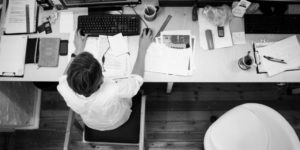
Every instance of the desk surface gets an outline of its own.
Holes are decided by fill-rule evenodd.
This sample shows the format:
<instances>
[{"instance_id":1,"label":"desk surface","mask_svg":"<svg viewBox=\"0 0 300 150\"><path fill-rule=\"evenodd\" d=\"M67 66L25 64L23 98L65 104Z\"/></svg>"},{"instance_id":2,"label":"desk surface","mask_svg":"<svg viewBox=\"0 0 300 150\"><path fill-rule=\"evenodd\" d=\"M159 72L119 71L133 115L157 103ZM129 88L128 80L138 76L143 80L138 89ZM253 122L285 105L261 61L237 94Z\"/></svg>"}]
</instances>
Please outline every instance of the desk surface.
<instances>
[{"instance_id":1,"label":"desk surface","mask_svg":"<svg viewBox=\"0 0 300 150\"><path fill-rule=\"evenodd\" d=\"M256 68L254 67L247 71L241 70L238 66L238 59L243 56L249 51L252 51L252 42L264 40L275 41L283 39L289 36L288 34L266 34L262 35L258 34L247 34L246 36L247 44L241 45L236 45L232 47L212 50L205 50L200 47L199 40L198 22L192 22L191 7L161 7L157 17L153 22L147 22L150 28L156 33L168 14L172 14L172 18L167 26L165 30L177 30L188 29L192 31L192 34L196 36L196 46L195 61L196 69L191 76L179 76L171 75L149 72L145 72L145 82L300 82L300 71L291 71L282 73L273 77L268 77L267 74L256 74ZM25 74L23 78L11 78L1 77L0 81L58 81L58 78L63 74L68 62L67 56L60 56L59 61L59 66L55 68L38 68L36 64L25 64ZM131 64L133 64L136 58L138 46L139 36L130 36L128 41L131 54ZM53 26L53 33L48 35L46 37L59 37L62 39L68 39L68 34L59 34L59 18ZM63 10L66 11L74 11L74 28L76 28L77 16L81 14L87 14L87 9L86 8ZM125 7L124 9L125 13L134 13L131 8ZM141 12L144 7L143 5L138 5L136 9L138 13ZM43 33L38 35L30 35L30 37L37 37L46 36ZM1 18L1 22L3 22L4 18Z\"/></svg>"}]
</instances>

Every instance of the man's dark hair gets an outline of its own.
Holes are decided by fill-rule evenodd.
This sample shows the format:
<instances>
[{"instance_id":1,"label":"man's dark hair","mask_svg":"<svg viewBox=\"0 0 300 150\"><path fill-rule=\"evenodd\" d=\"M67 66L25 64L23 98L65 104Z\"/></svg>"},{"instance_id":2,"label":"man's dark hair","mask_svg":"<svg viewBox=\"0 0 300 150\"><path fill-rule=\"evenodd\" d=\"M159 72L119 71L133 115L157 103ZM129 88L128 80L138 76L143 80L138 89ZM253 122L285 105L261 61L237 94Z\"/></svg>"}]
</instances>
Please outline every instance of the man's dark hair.
<instances>
[{"instance_id":1,"label":"man's dark hair","mask_svg":"<svg viewBox=\"0 0 300 150\"><path fill-rule=\"evenodd\" d=\"M95 91L99 89L103 79L102 71L100 63L93 57L93 55L87 52L82 52L74 58L74 59L71 63L67 71L67 81L69 85L73 90L73 91L86 97L88 97L94 93Z\"/></svg>"}]
</instances>

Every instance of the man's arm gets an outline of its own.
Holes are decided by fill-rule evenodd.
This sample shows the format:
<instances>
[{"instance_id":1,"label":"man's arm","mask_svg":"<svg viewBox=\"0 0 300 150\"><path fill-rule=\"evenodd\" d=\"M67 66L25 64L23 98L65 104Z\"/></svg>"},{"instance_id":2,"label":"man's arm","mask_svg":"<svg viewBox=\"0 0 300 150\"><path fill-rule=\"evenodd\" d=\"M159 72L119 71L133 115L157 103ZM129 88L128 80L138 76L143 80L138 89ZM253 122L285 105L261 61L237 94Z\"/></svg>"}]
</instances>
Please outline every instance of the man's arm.
<instances>
[{"instance_id":1,"label":"man's arm","mask_svg":"<svg viewBox=\"0 0 300 150\"><path fill-rule=\"evenodd\" d=\"M137 58L134 65L132 72L132 74L136 74L142 76L140 77L144 77L145 65L145 57L147 50L153 39L152 32L150 29L147 34L145 29L144 29L142 34L141 34L139 42L139 46Z\"/></svg>"},{"instance_id":2,"label":"man's arm","mask_svg":"<svg viewBox=\"0 0 300 150\"><path fill-rule=\"evenodd\" d=\"M79 54L84 51L85 45L86 45L87 35L83 36L81 36L80 32L81 32L79 28L76 33L74 38L74 42L75 50L73 54L75 54L76 57ZM71 59L66 68L64 72L65 75L67 71L74 58L75 57L71 57Z\"/></svg>"}]
</instances>

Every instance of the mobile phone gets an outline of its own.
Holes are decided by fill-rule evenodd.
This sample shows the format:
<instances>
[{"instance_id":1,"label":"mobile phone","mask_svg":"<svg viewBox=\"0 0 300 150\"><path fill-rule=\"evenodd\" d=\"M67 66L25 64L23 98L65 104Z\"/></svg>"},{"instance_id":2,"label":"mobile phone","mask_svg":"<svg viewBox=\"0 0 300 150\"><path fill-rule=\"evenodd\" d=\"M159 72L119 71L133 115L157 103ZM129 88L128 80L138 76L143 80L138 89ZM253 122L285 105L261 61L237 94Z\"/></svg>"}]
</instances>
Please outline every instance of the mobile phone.
<instances>
[{"instance_id":1,"label":"mobile phone","mask_svg":"<svg viewBox=\"0 0 300 150\"><path fill-rule=\"evenodd\" d=\"M60 43L59 55L64 56L68 54L68 40L61 40Z\"/></svg>"},{"instance_id":2,"label":"mobile phone","mask_svg":"<svg viewBox=\"0 0 300 150\"><path fill-rule=\"evenodd\" d=\"M219 26L217 27L218 33L219 38L220 37L224 37L224 27L223 26Z\"/></svg>"},{"instance_id":3,"label":"mobile phone","mask_svg":"<svg viewBox=\"0 0 300 150\"><path fill-rule=\"evenodd\" d=\"M45 30L46 34L52 33L52 30L50 22L45 22L44 25Z\"/></svg>"}]
</instances>

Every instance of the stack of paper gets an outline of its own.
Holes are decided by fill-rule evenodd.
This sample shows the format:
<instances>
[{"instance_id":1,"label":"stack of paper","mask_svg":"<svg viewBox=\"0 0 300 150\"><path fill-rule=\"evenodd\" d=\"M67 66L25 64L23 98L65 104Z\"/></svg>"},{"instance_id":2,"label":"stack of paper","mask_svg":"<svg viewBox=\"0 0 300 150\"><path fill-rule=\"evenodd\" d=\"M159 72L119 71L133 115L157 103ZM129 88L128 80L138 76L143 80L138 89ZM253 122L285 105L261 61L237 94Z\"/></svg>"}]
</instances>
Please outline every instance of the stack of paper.
<instances>
[{"instance_id":1,"label":"stack of paper","mask_svg":"<svg viewBox=\"0 0 300 150\"><path fill-rule=\"evenodd\" d=\"M296 36L292 36L290 37L285 39L277 42L271 43L266 46L259 46L259 44L255 44L256 50L258 54L260 62L260 64L258 67L260 72L267 72L269 76L272 76L288 70L300 69L300 46ZM271 61L265 58L266 56L282 60L286 63L280 63L275 61Z\"/></svg>"},{"instance_id":2,"label":"stack of paper","mask_svg":"<svg viewBox=\"0 0 300 150\"><path fill-rule=\"evenodd\" d=\"M129 75L130 71L130 66L128 45L128 41L127 37L123 37L121 33L113 36L107 36L99 35L99 37L88 37L84 51L90 52L99 62L101 64L103 73L105 77L116 78L123 77ZM69 43L69 48L71 52L69 53L72 53L75 49L73 42L74 38L74 34L73 32L70 36Z\"/></svg>"},{"instance_id":3,"label":"stack of paper","mask_svg":"<svg viewBox=\"0 0 300 150\"><path fill-rule=\"evenodd\" d=\"M188 30L181 30L177 31L165 31L161 33L161 36L156 38L156 42L151 44L147 52L146 57L146 62L145 70L150 72L154 72L170 74L177 75L185 75L183 76L191 75L193 70L195 69L194 60L193 62L194 56L194 51L195 37L190 34L192 33Z\"/></svg>"}]
</instances>

